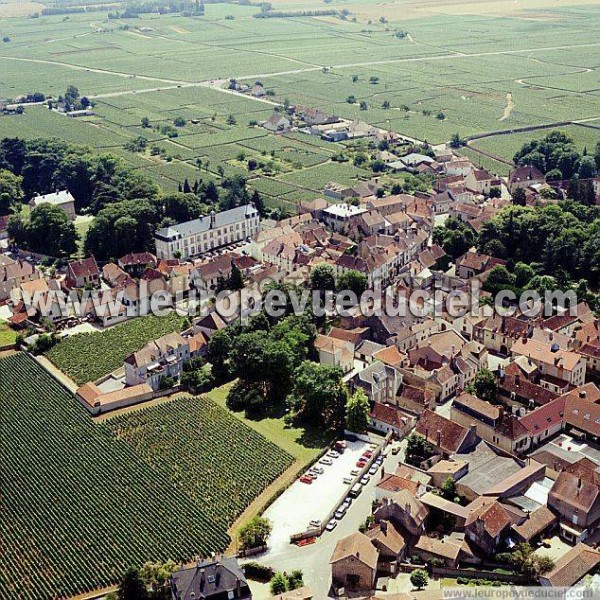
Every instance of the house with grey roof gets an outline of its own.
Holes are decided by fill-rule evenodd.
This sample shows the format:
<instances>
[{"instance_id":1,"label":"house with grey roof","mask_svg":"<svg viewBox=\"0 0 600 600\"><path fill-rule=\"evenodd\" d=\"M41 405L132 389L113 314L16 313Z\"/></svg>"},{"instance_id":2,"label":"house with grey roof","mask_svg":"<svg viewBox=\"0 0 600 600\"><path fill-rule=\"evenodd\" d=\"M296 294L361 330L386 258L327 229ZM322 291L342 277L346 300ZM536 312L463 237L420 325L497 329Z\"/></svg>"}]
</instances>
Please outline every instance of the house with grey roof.
<instances>
[{"instance_id":1,"label":"house with grey roof","mask_svg":"<svg viewBox=\"0 0 600 600\"><path fill-rule=\"evenodd\" d=\"M252 204L248 204L217 213L213 211L208 215L189 221L160 229L155 233L156 253L158 259L187 258L205 253L214 249L244 240L257 234L259 230L260 217L258 211Z\"/></svg>"}]
</instances>

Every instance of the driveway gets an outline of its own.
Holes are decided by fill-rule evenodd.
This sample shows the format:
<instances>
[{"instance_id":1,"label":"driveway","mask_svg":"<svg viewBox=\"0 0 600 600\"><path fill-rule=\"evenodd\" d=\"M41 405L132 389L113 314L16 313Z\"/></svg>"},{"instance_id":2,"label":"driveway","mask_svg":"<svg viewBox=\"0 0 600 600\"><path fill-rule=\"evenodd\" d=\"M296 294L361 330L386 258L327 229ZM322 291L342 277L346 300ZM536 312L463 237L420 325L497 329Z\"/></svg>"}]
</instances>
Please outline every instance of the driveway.
<instances>
[{"instance_id":1,"label":"driveway","mask_svg":"<svg viewBox=\"0 0 600 600\"><path fill-rule=\"evenodd\" d=\"M375 497L375 486L382 476L382 472L391 473L395 472L398 462L403 459L406 447L406 440L401 440L401 452L395 455L389 453L383 464L383 470L372 477L359 496L352 503L346 514L334 531L324 533L314 544L300 548L291 544L276 543L274 547L270 547L266 554L250 559L270 566L276 570L289 572L295 569L303 570L305 584L311 587L315 598L327 598L331 582L331 571L329 565L329 561L337 543L341 539L357 531L371 513L373 501ZM309 488L309 485L299 484ZM293 507L294 511L300 507Z\"/></svg>"}]
</instances>

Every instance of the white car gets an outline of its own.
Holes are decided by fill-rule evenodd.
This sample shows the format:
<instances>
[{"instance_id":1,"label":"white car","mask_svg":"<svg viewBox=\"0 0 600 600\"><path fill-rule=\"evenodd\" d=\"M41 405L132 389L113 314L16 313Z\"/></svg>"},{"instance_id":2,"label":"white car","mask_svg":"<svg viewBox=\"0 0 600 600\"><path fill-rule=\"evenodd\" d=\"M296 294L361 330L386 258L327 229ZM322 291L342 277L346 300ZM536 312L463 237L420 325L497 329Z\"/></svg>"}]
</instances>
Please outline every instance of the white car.
<instances>
[{"instance_id":1,"label":"white car","mask_svg":"<svg viewBox=\"0 0 600 600\"><path fill-rule=\"evenodd\" d=\"M330 458L323 458L318 461L321 464L329 466L333 464L333 460Z\"/></svg>"},{"instance_id":2,"label":"white car","mask_svg":"<svg viewBox=\"0 0 600 600\"><path fill-rule=\"evenodd\" d=\"M328 531L332 531L337 527L338 521L334 519L333 519L329 521L325 528Z\"/></svg>"}]
</instances>

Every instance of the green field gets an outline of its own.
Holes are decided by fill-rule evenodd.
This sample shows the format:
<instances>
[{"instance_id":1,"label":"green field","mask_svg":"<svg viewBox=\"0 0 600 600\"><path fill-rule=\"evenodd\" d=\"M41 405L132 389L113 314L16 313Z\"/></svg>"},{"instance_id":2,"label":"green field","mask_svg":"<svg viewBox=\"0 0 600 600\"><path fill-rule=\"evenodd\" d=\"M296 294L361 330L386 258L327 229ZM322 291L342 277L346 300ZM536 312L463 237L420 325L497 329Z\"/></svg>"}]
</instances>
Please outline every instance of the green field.
<instances>
[{"instance_id":1,"label":"green field","mask_svg":"<svg viewBox=\"0 0 600 600\"><path fill-rule=\"evenodd\" d=\"M108 19L104 12L0 20L0 34L11 37L0 49L0 88L6 97L36 91L57 96L71 83L95 102L95 116L80 120L66 118L43 107L28 107L24 115L0 117L0 136L56 136L125 157L133 166L145 171L167 190L175 190L184 179L210 181L238 174L250 176L251 187L265 194L266 203L292 212L298 200L318 194L329 179L349 184L371 173L329 159L342 147L298 134L275 136L248 123L267 119L274 105L220 90L230 77L251 84L259 79L272 94L270 103L302 103L347 118L357 118L423 141L445 142L456 132L463 136L584 118L589 125L600 127L600 78L598 64L600 9L597 5L545 9L543 14L516 7L518 17L487 14L436 14L399 21L401 12L390 6L389 23L333 18L255 19L259 7L208 3L204 17L146 14L137 19ZM515 149L537 132L484 138L475 146L510 159ZM258 159L273 152L280 171L268 176L259 172L249 173L238 155ZM165 153L160 157L128 152L122 148L128 140L141 135ZM591 147L598 138L598 129L570 126L578 139ZM188 121L171 139L153 128L172 123L178 115ZM481 164L503 175L507 168L481 158ZM148 117L152 126L143 130L140 119ZM394 33L402 29L410 35L399 39ZM351 94L358 100L354 105L345 101ZM359 110L359 101L366 101L367 110ZM391 103L389 111L381 108L384 101ZM226 124L232 114L237 124ZM366 2L365 11L376 10Z\"/></svg>"},{"instance_id":2,"label":"green field","mask_svg":"<svg viewBox=\"0 0 600 600\"><path fill-rule=\"evenodd\" d=\"M23 353L0 359L0 407L3 417L3 432L0 447L3 463L3 492L0 501L0 535L4 543L0 559L0 598L22 600L65 597L114 583L129 565L140 565L149 560L182 560L224 549L228 543L227 528L238 514L293 461L291 456L206 398L184 398L95 424L86 412L43 368Z\"/></svg>"},{"instance_id":3,"label":"green field","mask_svg":"<svg viewBox=\"0 0 600 600\"><path fill-rule=\"evenodd\" d=\"M78 334L60 342L47 353L48 358L79 385L95 380L123 366L123 361L128 355L141 349L146 343L173 331L180 331L185 319L173 312L165 317L149 316L137 318L114 326L102 332Z\"/></svg>"}]
</instances>

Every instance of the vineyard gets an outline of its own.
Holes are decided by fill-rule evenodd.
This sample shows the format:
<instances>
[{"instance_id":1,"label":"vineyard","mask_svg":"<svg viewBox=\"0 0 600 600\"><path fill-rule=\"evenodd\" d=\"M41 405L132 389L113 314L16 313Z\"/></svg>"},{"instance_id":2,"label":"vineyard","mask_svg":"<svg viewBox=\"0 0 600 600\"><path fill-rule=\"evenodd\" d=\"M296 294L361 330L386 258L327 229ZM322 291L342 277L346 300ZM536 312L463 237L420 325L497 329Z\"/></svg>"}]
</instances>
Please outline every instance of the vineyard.
<instances>
[{"instance_id":1,"label":"vineyard","mask_svg":"<svg viewBox=\"0 0 600 600\"><path fill-rule=\"evenodd\" d=\"M285 468L292 458L208 401L177 401L96 426L81 406L34 361L21 353L0 360L0 406L3 422L0 450L3 482L0 500L0 536L3 548L0 558L0 598L25 600L64 597L114 583L128 566L151 560L183 560L224 548L228 545L227 524L269 483ZM230 451L236 442L242 449L238 455ZM249 476L256 470L262 475Z\"/></svg>"},{"instance_id":2,"label":"vineyard","mask_svg":"<svg viewBox=\"0 0 600 600\"><path fill-rule=\"evenodd\" d=\"M97 379L123 366L124 359L133 352L137 351L150 341L174 331L180 331L185 319L173 312L166 317L150 316L138 318L115 326L105 331L96 333L83 333L68 338L52 348L47 354L48 358L60 369L80 385Z\"/></svg>"},{"instance_id":3,"label":"vineyard","mask_svg":"<svg viewBox=\"0 0 600 600\"><path fill-rule=\"evenodd\" d=\"M257 495L292 463L292 456L243 424L209 399L199 398L180 398L175 401L107 420L102 424L119 439L128 443L141 458L171 481L175 488L184 492L220 526L227 527Z\"/></svg>"}]
</instances>

